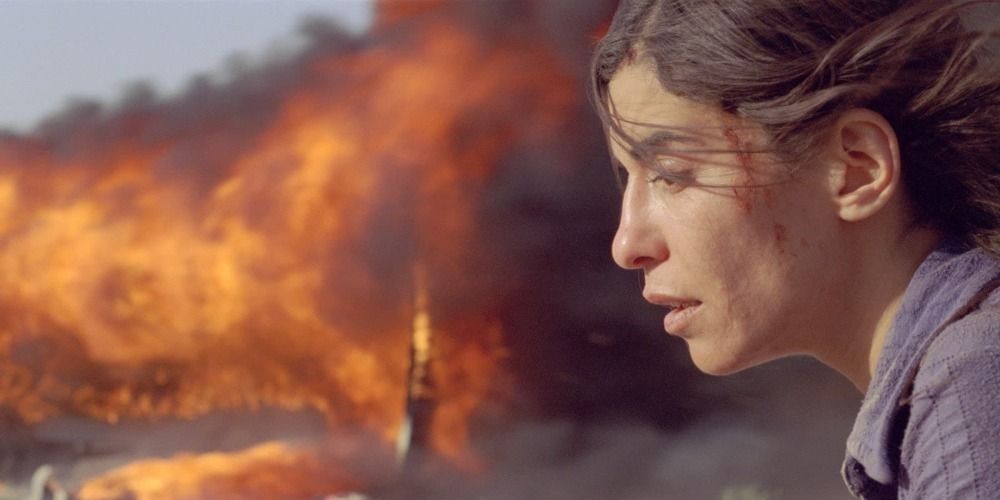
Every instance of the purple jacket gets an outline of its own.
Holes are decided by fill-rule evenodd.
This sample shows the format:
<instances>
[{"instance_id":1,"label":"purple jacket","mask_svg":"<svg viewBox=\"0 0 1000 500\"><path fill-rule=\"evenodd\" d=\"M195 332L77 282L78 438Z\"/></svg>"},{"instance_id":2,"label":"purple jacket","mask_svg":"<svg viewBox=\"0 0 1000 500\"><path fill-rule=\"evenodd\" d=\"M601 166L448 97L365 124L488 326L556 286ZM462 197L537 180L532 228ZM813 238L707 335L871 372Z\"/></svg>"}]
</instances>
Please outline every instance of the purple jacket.
<instances>
[{"instance_id":1,"label":"purple jacket","mask_svg":"<svg viewBox=\"0 0 1000 500\"><path fill-rule=\"evenodd\" d=\"M843 475L853 495L866 499L901 498L928 499L1000 499L1000 288L1000 260L980 249L969 250L952 245L936 249L919 267L906 290L902 304L892 326L848 442Z\"/></svg>"}]
</instances>

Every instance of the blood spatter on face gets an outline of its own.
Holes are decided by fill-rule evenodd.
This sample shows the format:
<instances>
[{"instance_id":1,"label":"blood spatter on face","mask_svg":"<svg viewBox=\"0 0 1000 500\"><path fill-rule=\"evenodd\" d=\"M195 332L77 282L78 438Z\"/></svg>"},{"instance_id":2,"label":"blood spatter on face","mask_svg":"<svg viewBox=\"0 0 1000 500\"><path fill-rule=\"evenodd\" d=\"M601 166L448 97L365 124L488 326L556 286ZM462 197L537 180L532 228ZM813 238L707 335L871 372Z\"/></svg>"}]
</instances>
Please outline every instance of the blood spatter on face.
<instances>
[{"instance_id":1,"label":"blood spatter on face","mask_svg":"<svg viewBox=\"0 0 1000 500\"><path fill-rule=\"evenodd\" d=\"M787 249L786 243L789 241L788 229L785 225L776 223L773 227L773 232L776 245L779 254L783 255L787 254L794 258L799 256L794 249ZM800 243L805 241L803 237L800 241ZM809 246L807 242L805 246Z\"/></svg>"},{"instance_id":2,"label":"blood spatter on face","mask_svg":"<svg viewBox=\"0 0 1000 500\"><path fill-rule=\"evenodd\" d=\"M784 225L780 224L774 224L774 233L775 239L778 243L782 243L787 241L787 229Z\"/></svg>"},{"instance_id":3,"label":"blood spatter on face","mask_svg":"<svg viewBox=\"0 0 1000 500\"><path fill-rule=\"evenodd\" d=\"M724 135L733 151L736 155L739 164L748 174L752 174L752 158L747 145L748 143L734 128L726 127L724 131Z\"/></svg>"},{"instance_id":4,"label":"blood spatter on face","mask_svg":"<svg viewBox=\"0 0 1000 500\"><path fill-rule=\"evenodd\" d=\"M753 211L753 201L751 197L752 195L748 188L733 187L731 190L736 202L741 209L747 212Z\"/></svg>"},{"instance_id":5,"label":"blood spatter on face","mask_svg":"<svg viewBox=\"0 0 1000 500\"><path fill-rule=\"evenodd\" d=\"M788 232L787 227L782 224L774 224L773 228L774 238L777 245L778 252L783 255L786 253L785 243L788 241ZM794 252L790 252L793 257L797 256Z\"/></svg>"},{"instance_id":6,"label":"blood spatter on face","mask_svg":"<svg viewBox=\"0 0 1000 500\"><path fill-rule=\"evenodd\" d=\"M726 127L723 132L730 148L736 156L738 165L744 173L742 185L743 189L733 188L733 193L740 207L744 210L750 212L754 206L752 189L756 184L753 173L753 164L752 157L747 146L748 142L732 127Z\"/></svg>"}]
</instances>

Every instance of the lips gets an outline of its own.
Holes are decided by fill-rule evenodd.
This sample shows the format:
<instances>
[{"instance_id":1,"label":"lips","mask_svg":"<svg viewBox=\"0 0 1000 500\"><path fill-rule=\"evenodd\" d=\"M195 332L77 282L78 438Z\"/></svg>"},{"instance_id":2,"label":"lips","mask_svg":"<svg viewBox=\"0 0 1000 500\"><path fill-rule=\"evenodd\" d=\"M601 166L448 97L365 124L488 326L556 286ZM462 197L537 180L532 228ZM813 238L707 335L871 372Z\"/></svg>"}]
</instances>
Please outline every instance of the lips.
<instances>
[{"instance_id":1,"label":"lips","mask_svg":"<svg viewBox=\"0 0 1000 500\"><path fill-rule=\"evenodd\" d=\"M668 308L668 311L664 318L664 329L669 333L673 335L679 335L687 328L691 321L702 305L701 301L694 299L663 294L651 293L644 293L644 298L649 302L653 304Z\"/></svg>"},{"instance_id":2,"label":"lips","mask_svg":"<svg viewBox=\"0 0 1000 500\"><path fill-rule=\"evenodd\" d=\"M700 308L700 303L683 305L671 309L664 318L664 329L669 333L675 335L679 335L686 329L694 315Z\"/></svg>"}]
</instances>

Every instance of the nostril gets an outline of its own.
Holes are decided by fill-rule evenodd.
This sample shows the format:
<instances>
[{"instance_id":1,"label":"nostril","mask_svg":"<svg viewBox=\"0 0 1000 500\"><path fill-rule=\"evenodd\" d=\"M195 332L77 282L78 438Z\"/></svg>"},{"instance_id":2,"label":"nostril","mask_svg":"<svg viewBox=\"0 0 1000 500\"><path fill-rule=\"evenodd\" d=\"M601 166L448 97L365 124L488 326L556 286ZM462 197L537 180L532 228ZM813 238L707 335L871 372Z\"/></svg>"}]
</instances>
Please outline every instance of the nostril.
<instances>
[{"instance_id":1,"label":"nostril","mask_svg":"<svg viewBox=\"0 0 1000 500\"><path fill-rule=\"evenodd\" d=\"M617 265L624 269L646 269L653 266L666 259L668 254L665 240L658 224L650 216L647 209L640 210L636 203L629 203L630 199L627 195L622 208L622 215L612 243L612 256Z\"/></svg>"},{"instance_id":2,"label":"nostril","mask_svg":"<svg viewBox=\"0 0 1000 500\"><path fill-rule=\"evenodd\" d=\"M649 268L667 259L670 254L661 238L651 237L638 238L634 235L623 234L619 232L614 241L612 249L612 258L620 268L631 270Z\"/></svg>"},{"instance_id":3,"label":"nostril","mask_svg":"<svg viewBox=\"0 0 1000 500\"><path fill-rule=\"evenodd\" d=\"M633 266L636 267L642 267L646 264L653 260L649 257L637 257L633 262Z\"/></svg>"},{"instance_id":4,"label":"nostril","mask_svg":"<svg viewBox=\"0 0 1000 500\"><path fill-rule=\"evenodd\" d=\"M642 255L636 251L630 239L620 235L615 238L612 249L612 255L613 259L618 266L624 269L638 269L642 258Z\"/></svg>"},{"instance_id":5,"label":"nostril","mask_svg":"<svg viewBox=\"0 0 1000 500\"><path fill-rule=\"evenodd\" d=\"M631 267L634 269L644 269L664 260L666 258L660 258L649 256L642 255L635 258L632 263Z\"/></svg>"}]
</instances>

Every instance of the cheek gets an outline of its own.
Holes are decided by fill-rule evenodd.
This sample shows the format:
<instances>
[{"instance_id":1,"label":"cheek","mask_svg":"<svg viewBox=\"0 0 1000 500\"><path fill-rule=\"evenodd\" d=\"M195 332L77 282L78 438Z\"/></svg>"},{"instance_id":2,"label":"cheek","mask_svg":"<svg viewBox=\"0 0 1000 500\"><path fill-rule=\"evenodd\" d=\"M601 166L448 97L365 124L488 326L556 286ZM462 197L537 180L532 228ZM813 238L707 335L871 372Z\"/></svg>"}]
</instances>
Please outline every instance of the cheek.
<instances>
[{"instance_id":1,"label":"cheek","mask_svg":"<svg viewBox=\"0 0 1000 500\"><path fill-rule=\"evenodd\" d=\"M793 258L798 258L800 246L791 243L794 236L790 234L788 227L784 224L776 222L773 225L773 235L774 245L777 251L780 256L787 256ZM807 241L803 238L798 238L803 241Z\"/></svg>"},{"instance_id":2,"label":"cheek","mask_svg":"<svg viewBox=\"0 0 1000 500\"><path fill-rule=\"evenodd\" d=\"M756 224L766 236L764 239L768 241L776 254L779 258L795 259L799 257L801 253L811 247L807 230L812 223L807 215L808 207L799 206L789 203L776 188L763 188L753 195L759 209L756 215Z\"/></svg>"},{"instance_id":3,"label":"cheek","mask_svg":"<svg viewBox=\"0 0 1000 500\"><path fill-rule=\"evenodd\" d=\"M742 199L730 200L728 213L715 219L717 225L714 239L706 254L712 255L706 271L716 275L719 283L718 290L729 304L730 311L737 317L767 315L767 311L781 303L784 291L792 281L802 254L801 241L806 241L804 235L800 235L794 220L787 217L787 212L767 207L763 200L777 200L776 195L763 188L747 189ZM744 210L746 198L755 206L750 210Z\"/></svg>"},{"instance_id":4,"label":"cheek","mask_svg":"<svg viewBox=\"0 0 1000 500\"><path fill-rule=\"evenodd\" d=\"M675 205L664 211L663 216L673 221L674 237L669 239L686 247L683 252L689 263L697 265L704 274L717 276L721 282L732 288L749 288L756 282L768 279L773 275L781 275L799 255L803 246L808 246L809 242L789 214L791 209L781 203L780 193L770 188L752 188L739 187L708 189L690 197L687 203Z\"/></svg>"},{"instance_id":5,"label":"cheek","mask_svg":"<svg viewBox=\"0 0 1000 500\"><path fill-rule=\"evenodd\" d=\"M698 214L701 228L700 235L709 242L714 255L745 261L754 259L760 252L770 253L768 248L784 245L791 236L788 224L780 220L778 211L767 207L763 200L775 197L769 190L758 188L733 187L713 189L694 212Z\"/></svg>"},{"instance_id":6,"label":"cheek","mask_svg":"<svg viewBox=\"0 0 1000 500\"><path fill-rule=\"evenodd\" d=\"M733 195L730 200L731 209L729 233L733 235L730 243L738 247L753 248L757 253L795 256L789 242L799 238L793 222L789 216L790 208L782 205L777 193L771 188L731 188Z\"/></svg>"},{"instance_id":7,"label":"cheek","mask_svg":"<svg viewBox=\"0 0 1000 500\"><path fill-rule=\"evenodd\" d=\"M702 271L708 275L713 275L718 282L719 291L728 296L734 294L753 295L763 280L767 280L773 272L772 266L781 254L775 236L783 240L789 236L785 225L775 222L758 211L745 211L739 203L727 200L728 210L707 219L705 229L700 234L701 244L694 256L701 261Z\"/></svg>"}]
</instances>

